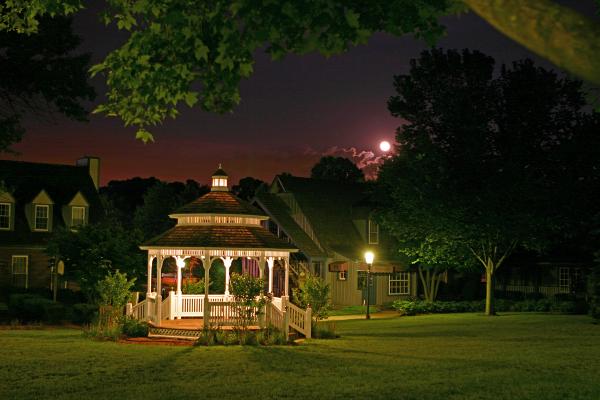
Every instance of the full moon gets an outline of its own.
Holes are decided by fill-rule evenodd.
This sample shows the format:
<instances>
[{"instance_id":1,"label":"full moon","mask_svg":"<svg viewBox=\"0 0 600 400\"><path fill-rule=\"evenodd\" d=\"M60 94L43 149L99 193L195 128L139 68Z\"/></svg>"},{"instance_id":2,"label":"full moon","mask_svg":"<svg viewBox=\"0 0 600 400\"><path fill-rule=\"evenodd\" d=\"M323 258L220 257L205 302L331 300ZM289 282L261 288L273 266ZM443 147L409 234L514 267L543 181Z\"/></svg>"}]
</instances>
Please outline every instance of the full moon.
<instances>
[{"instance_id":1,"label":"full moon","mask_svg":"<svg viewBox=\"0 0 600 400\"><path fill-rule=\"evenodd\" d=\"M391 148L391 146L389 142L387 141L381 141L379 145L380 150L384 152L386 152L390 150Z\"/></svg>"}]
</instances>

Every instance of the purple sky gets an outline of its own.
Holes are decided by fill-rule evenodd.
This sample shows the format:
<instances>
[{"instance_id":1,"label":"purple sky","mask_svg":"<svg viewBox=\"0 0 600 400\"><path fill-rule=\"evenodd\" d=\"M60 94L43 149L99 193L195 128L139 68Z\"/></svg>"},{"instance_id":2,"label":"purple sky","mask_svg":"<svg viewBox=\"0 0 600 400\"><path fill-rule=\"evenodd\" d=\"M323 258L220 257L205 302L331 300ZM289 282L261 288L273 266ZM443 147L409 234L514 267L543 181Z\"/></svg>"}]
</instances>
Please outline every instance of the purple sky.
<instances>
[{"instance_id":1,"label":"purple sky","mask_svg":"<svg viewBox=\"0 0 600 400\"><path fill-rule=\"evenodd\" d=\"M88 123L77 123L60 119L54 125L30 121L24 141L13 148L22 154L15 156L2 155L7 159L70 164L84 154L99 156L102 161L101 181L104 185L110 180L138 176L172 180L195 179L205 184L220 161L235 183L244 176L252 176L269 181L280 171L307 176L312 165L324 154L363 154L354 160L365 163L379 156L378 144L383 138L393 142L394 132L400 121L390 116L386 107L387 100L393 93L392 80L394 75L407 73L410 59L418 56L425 47L423 43L410 37L397 38L378 33L365 45L329 59L316 55L289 56L282 61L272 62L263 53L257 56L254 74L241 84L242 102L230 115L213 115L197 109L183 108L179 118L153 130L156 143L145 145L134 139L134 129L124 128L119 120L93 115ZM498 63L506 63L526 56L541 61L524 48L508 39L475 15L466 15L444 18L448 36L439 42L439 47L478 49L496 58ZM86 10L76 17L75 29L83 38L82 50L93 53L93 60L97 62L122 41L121 34L98 23L94 9ZM588 14L594 13L594 1L567 1ZM94 81L102 100L104 87L100 77ZM551 66L542 60L540 65Z\"/></svg>"}]
</instances>

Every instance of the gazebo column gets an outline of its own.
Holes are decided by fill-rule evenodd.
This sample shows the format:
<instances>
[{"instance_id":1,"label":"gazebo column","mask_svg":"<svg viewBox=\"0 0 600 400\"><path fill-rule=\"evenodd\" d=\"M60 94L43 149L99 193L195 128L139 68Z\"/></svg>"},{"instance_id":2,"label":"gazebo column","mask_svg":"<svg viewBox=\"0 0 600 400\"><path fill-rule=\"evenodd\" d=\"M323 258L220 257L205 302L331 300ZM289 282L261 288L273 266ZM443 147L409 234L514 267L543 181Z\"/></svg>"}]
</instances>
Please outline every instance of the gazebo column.
<instances>
[{"instance_id":1,"label":"gazebo column","mask_svg":"<svg viewBox=\"0 0 600 400\"><path fill-rule=\"evenodd\" d=\"M221 257L222 262L223 261L225 268L225 296L229 296L230 294L229 288L230 282L230 268L232 264L233 258L228 256L226 257Z\"/></svg>"},{"instance_id":2,"label":"gazebo column","mask_svg":"<svg viewBox=\"0 0 600 400\"><path fill-rule=\"evenodd\" d=\"M171 304L175 303L175 311L171 318L181 319L182 305L182 292L181 288L182 282L182 270L185 266L185 259L188 257L178 256L176 257L177 273L177 290L174 298L171 299Z\"/></svg>"},{"instance_id":3,"label":"gazebo column","mask_svg":"<svg viewBox=\"0 0 600 400\"><path fill-rule=\"evenodd\" d=\"M260 256L259 261L259 278L262 279L264 278L265 256Z\"/></svg>"},{"instance_id":4,"label":"gazebo column","mask_svg":"<svg viewBox=\"0 0 600 400\"><path fill-rule=\"evenodd\" d=\"M210 313L209 290L209 275L212 259L210 256L203 257L202 256L202 260L204 271L204 279L205 283L204 294L204 301L203 320L203 324L205 329L210 328Z\"/></svg>"},{"instance_id":5,"label":"gazebo column","mask_svg":"<svg viewBox=\"0 0 600 400\"><path fill-rule=\"evenodd\" d=\"M269 257L266 259L267 263L269 272L268 281L268 293L273 293L273 273L274 261L275 261L274 257Z\"/></svg>"},{"instance_id":6,"label":"gazebo column","mask_svg":"<svg viewBox=\"0 0 600 400\"><path fill-rule=\"evenodd\" d=\"M284 257L283 259L285 267L284 289L284 294L288 299L289 297L289 257Z\"/></svg>"},{"instance_id":7,"label":"gazebo column","mask_svg":"<svg viewBox=\"0 0 600 400\"><path fill-rule=\"evenodd\" d=\"M164 259L164 255L158 255L157 258L157 280L156 287L157 291L156 300L156 310L155 314L156 318L156 322L160 325L162 320L162 279L162 266Z\"/></svg>"},{"instance_id":8,"label":"gazebo column","mask_svg":"<svg viewBox=\"0 0 600 400\"><path fill-rule=\"evenodd\" d=\"M153 260L155 256L148 254L147 273L147 281L146 304L146 319L148 320L150 319L152 314L150 298L152 293L152 266Z\"/></svg>"}]
</instances>

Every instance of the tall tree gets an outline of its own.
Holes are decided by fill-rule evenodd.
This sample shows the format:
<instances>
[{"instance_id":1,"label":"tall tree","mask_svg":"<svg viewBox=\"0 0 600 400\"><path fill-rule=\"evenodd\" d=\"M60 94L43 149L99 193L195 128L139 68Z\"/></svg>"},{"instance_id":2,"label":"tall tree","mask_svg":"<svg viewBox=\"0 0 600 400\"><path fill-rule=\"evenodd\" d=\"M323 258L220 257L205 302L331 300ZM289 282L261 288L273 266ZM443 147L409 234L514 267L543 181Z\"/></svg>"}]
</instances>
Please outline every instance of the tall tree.
<instances>
[{"instance_id":1,"label":"tall tree","mask_svg":"<svg viewBox=\"0 0 600 400\"><path fill-rule=\"evenodd\" d=\"M251 177L247 177L240 179L238 185L232 186L232 192L237 196L247 201L251 200L254 196L259 187L265 183L264 181Z\"/></svg>"},{"instance_id":2,"label":"tall tree","mask_svg":"<svg viewBox=\"0 0 600 400\"><path fill-rule=\"evenodd\" d=\"M433 261L447 258L454 263L470 256L482 266L486 275L486 314L494 314L493 292L495 273L517 246L538 251L544 250L561 231L576 229L584 219L582 213L594 213L593 208L573 213L578 204L589 204L589 194L597 190L598 149L589 149L584 139L600 128L598 115L584 112L585 103L580 82L561 77L526 60L502 67L499 77L493 77L494 59L477 52L432 50L423 53L418 60L412 60L409 74L395 77L396 94L387 103L392 114L408 122L397 130L398 154L384 163L379 179L386 204L380 214L381 222L395 232L403 253ZM589 161L585 166L571 161L573 151L585 152ZM572 199L572 191L582 194L583 199Z\"/></svg>"},{"instance_id":3,"label":"tall tree","mask_svg":"<svg viewBox=\"0 0 600 400\"><path fill-rule=\"evenodd\" d=\"M86 121L88 113L82 104L95 98L95 92L88 82L89 54L72 54L80 44L80 38L72 33L71 19L63 17L41 19L36 34L27 35L0 30L0 152L10 151L10 146L20 141L24 133L22 124L23 118L32 116L50 121L55 113L61 114L73 120Z\"/></svg>"},{"instance_id":4,"label":"tall tree","mask_svg":"<svg viewBox=\"0 0 600 400\"><path fill-rule=\"evenodd\" d=\"M363 171L358 168L352 161L343 157L323 156L316 165L315 164L311 170L311 178L330 180L341 182L353 183L358 182L363 182L365 178Z\"/></svg>"},{"instance_id":5,"label":"tall tree","mask_svg":"<svg viewBox=\"0 0 600 400\"><path fill-rule=\"evenodd\" d=\"M355 45L364 44L373 33L382 31L395 35L411 33L431 44L444 33L438 21L440 16L471 9L510 37L560 66L596 84L600 83L600 50L597 38L600 34L600 24L559 3L549 0L371 0L331 0L275 2L268 0L220 0L200 3L193 0L167 0L163 1L139 0L110 0L103 12L105 23L116 23L119 29L130 32L129 40L93 69L106 75L109 88L106 103L98 107L98 111L119 116L124 122L138 127L137 137L145 141L153 140L150 127L178 114L178 105L185 104L191 107L198 103L206 110L221 112L230 110L240 102L239 82L252 74L255 52L263 48L276 59L290 53L303 54L315 51L325 55L340 53ZM40 15L71 14L84 7L82 0L23 0L7 2L0 6L0 29L21 32L35 32Z\"/></svg>"}]
</instances>

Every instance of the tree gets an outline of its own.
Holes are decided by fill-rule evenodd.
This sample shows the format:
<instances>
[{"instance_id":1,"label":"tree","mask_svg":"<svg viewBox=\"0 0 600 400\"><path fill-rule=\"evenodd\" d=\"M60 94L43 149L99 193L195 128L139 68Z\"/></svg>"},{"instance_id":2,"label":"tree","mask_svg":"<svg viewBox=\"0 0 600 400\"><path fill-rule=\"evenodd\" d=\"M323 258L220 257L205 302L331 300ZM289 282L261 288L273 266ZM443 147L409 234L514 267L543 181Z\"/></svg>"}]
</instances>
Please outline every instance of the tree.
<instances>
[{"instance_id":1,"label":"tree","mask_svg":"<svg viewBox=\"0 0 600 400\"><path fill-rule=\"evenodd\" d=\"M294 288L293 291L294 297L298 303L299 306L303 308L311 307L312 311L312 317L314 320L315 324L319 322L319 320L326 319L331 308L330 295L330 286L322 279L315 276L309 275L304 282L298 288Z\"/></svg>"},{"instance_id":2,"label":"tree","mask_svg":"<svg viewBox=\"0 0 600 400\"><path fill-rule=\"evenodd\" d=\"M419 60L412 60L409 74L395 77L396 94L387 103L392 114L408 122L398 129L396 137L400 151L384 163L379 178L383 206L380 215L380 222L391 230L400 243L400 252L432 264L460 265L469 260L469 256L483 267L486 274L486 314L494 314L493 292L495 272L518 246L529 250L542 251L563 231L575 230L586 219L572 211L578 201L589 202L589 194L598 188L596 160L584 166L572 162L573 151L587 154L585 159L598 160L597 150L588 148L582 139L600 127L598 114L584 112L585 103L580 81L558 77L555 73L536 66L528 60L513 63L510 67L503 66L497 79L493 77L494 59L477 52L435 50L423 52ZM582 193L582 199L573 199L572 192Z\"/></svg>"},{"instance_id":3,"label":"tree","mask_svg":"<svg viewBox=\"0 0 600 400\"><path fill-rule=\"evenodd\" d=\"M317 164L315 164L311 170L311 176L312 178L350 183L363 182L364 180L364 173L349 159L343 157L323 156Z\"/></svg>"},{"instance_id":4,"label":"tree","mask_svg":"<svg viewBox=\"0 0 600 400\"><path fill-rule=\"evenodd\" d=\"M254 197L259 187L265 183L264 181L251 177L247 177L240 179L238 185L232 186L232 192L237 196L244 200L249 201Z\"/></svg>"},{"instance_id":5,"label":"tree","mask_svg":"<svg viewBox=\"0 0 600 400\"><path fill-rule=\"evenodd\" d=\"M158 182L146 192L143 198L144 200L143 204L136 209L134 219L134 225L142 234L144 240L151 238L175 226L176 220L169 218L169 214L182 205L181 199L176 194L172 186L162 182Z\"/></svg>"},{"instance_id":6,"label":"tree","mask_svg":"<svg viewBox=\"0 0 600 400\"><path fill-rule=\"evenodd\" d=\"M441 16L471 9L510 37L568 70L596 84L600 83L600 51L597 39L600 35L600 25L569 8L549 0L520 1L516 0L384 0L372 1L350 0L323 0L307 2L280 2L248 0L222 0L200 3L189 0L148 1L111 0L103 12L104 21L131 33L124 45L110 53L105 60L93 68L93 74L105 73L108 86L107 102L99 106L96 111L120 117L126 125L138 126L137 137L145 141L154 140L148 128L178 115L178 105L185 104L191 107L199 103L207 111L228 112L240 102L239 85L241 79L252 75L255 51L263 48L276 60L289 53L298 54L318 52L327 56L343 52L353 46L365 43L374 32L386 32L398 36L410 33L432 45L445 31L438 21ZM84 7L82 0L23 0L0 5L0 30L31 33L37 31L39 18L48 15L69 15Z\"/></svg>"},{"instance_id":7,"label":"tree","mask_svg":"<svg viewBox=\"0 0 600 400\"><path fill-rule=\"evenodd\" d=\"M97 296L96 285L110 272L119 270L133 278L140 278L146 275L144 256L137 246L142 242L135 232L125 231L118 222L113 220L107 220L97 224L92 224L79 228L77 232L65 229L54 232L47 246L47 254L65 262L65 278L76 282L89 301L95 301Z\"/></svg>"},{"instance_id":8,"label":"tree","mask_svg":"<svg viewBox=\"0 0 600 400\"><path fill-rule=\"evenodd\" d=\"M76 121L86 121L88 113L80 103L95 99L95 90L89 85L87 73L90 59L89 54L72 54L80 44L80 38L72 33L71 19L63 17L41 18L36 34L26 35L0 29L0 104L0 152L11 151L10 146L21 140L25 130L21 123L24 117L30 115L50 121L53 113L58 113Z\"/></svg>"}]
</instances>

